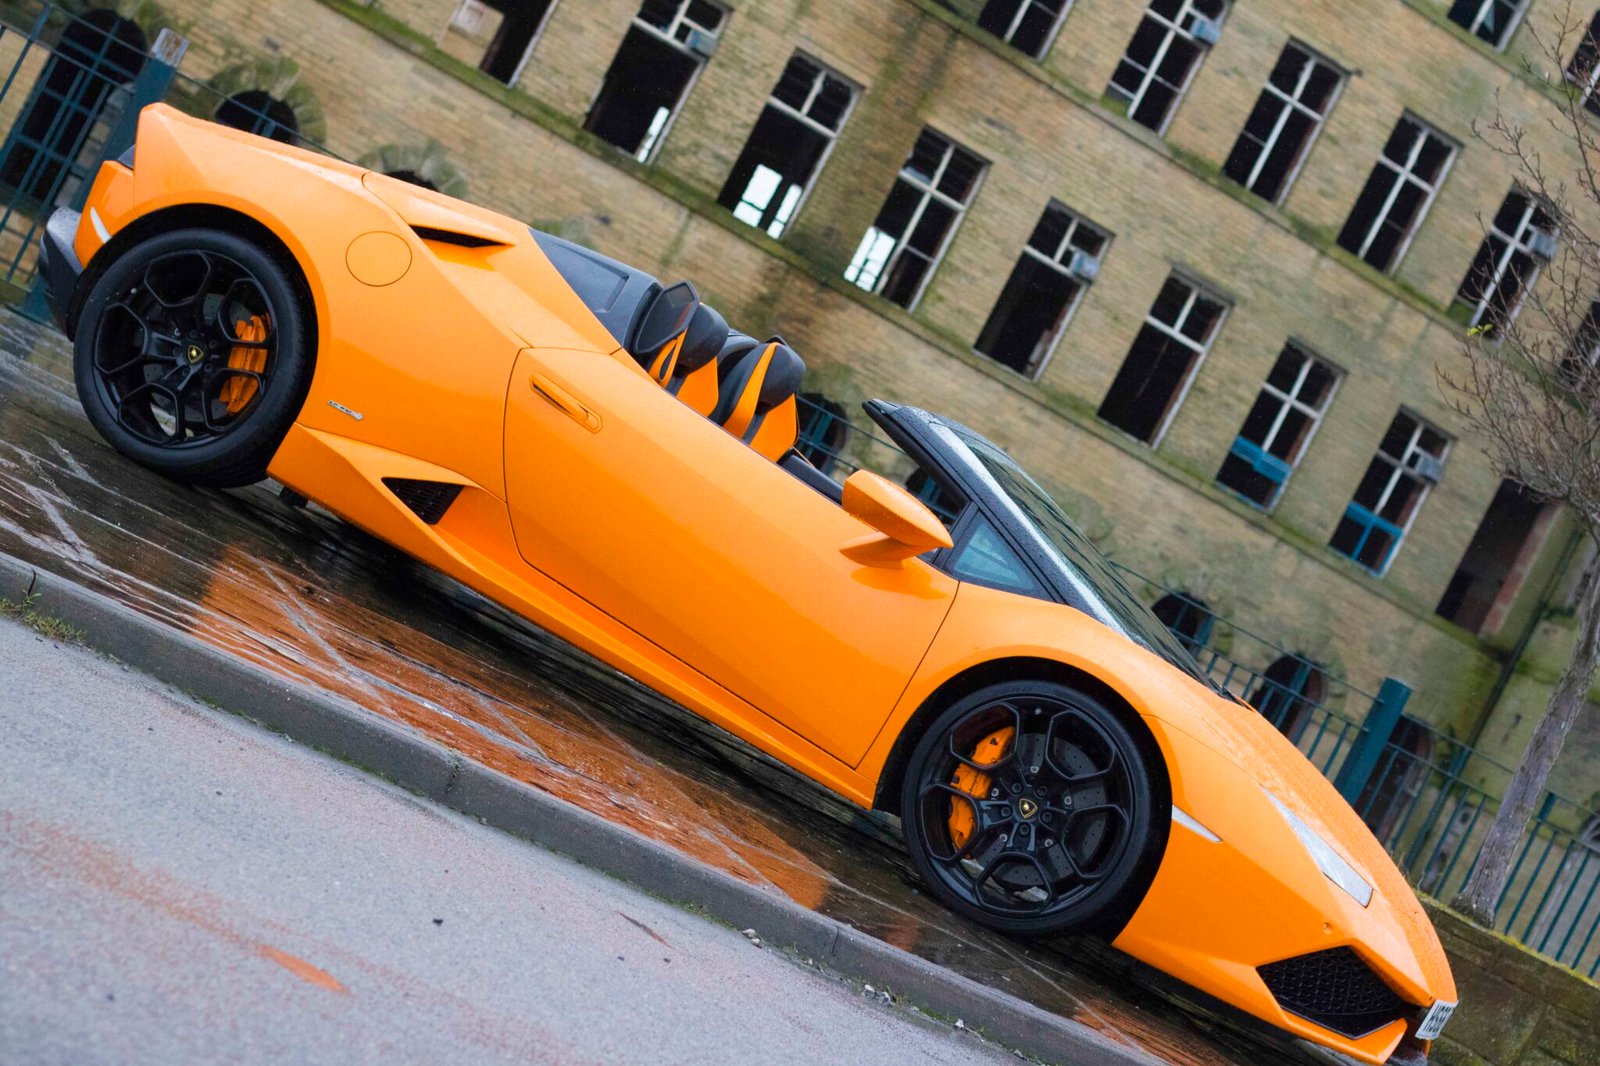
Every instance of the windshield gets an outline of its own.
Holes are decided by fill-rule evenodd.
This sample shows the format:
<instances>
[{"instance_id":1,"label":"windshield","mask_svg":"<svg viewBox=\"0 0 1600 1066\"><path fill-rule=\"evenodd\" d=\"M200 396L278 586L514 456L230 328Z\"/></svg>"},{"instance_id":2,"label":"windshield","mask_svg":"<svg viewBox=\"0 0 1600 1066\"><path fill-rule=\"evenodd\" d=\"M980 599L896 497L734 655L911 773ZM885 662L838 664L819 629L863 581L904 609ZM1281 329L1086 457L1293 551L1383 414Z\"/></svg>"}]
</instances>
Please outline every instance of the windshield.
<instances>
[{"instance_id":1,"label":"windshield","mask_svg":"<svg viewBox=\"0 0 1600 1066\"><path fill-rule=\"evenodd\" d=\"M1184 647L1127 586L1108 559L1077 528L1061 508L1024 470L991 443L955 425L946 427L974 458L1036 533L1094 617L1135 642L1210 684L1200 666Z\"/></svg>"}]
</instances>

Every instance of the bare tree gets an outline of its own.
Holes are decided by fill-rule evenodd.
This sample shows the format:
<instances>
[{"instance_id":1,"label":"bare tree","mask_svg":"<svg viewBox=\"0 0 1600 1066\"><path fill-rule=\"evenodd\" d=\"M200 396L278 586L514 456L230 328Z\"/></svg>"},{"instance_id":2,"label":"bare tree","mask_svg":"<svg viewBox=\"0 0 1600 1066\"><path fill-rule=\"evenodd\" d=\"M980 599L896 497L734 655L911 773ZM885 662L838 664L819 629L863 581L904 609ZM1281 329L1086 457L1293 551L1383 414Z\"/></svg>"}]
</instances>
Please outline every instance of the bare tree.
<instances>
[{"instance_id":1,"label":"bare tree","mask_svg":"<svg viewBox=\"0 0 1600 1066\"><path fill-rule=\"evenodd\" d=\"M1591 540L1600 534L1600 259L1600 123L1588 110L1590 74L1600 74L1600 46L1569 1L1565 13L1546 26L1529 25L1522 36L1533 43L1525 60L1529 73L1543 81L1556 102L1555 113L1542 106L1528 119L1511 116L1501 101L1491 119L1474 130L1479 140L1510 163L1520 188L1541 213L1540 224L1556 237L1559 247L1536 284L1523 291L1527 279L1511 259L1473 267L1490 273L1477 288L1490 294L1478 323L1468 332L1461 363L1439 369L1445 396L1490 458L1508 477L1543 499L1565 506ZM1591 554L1580 581L1576 610L1577 633L1568 662L1512 776L1472 874L1451 906L1488 926L1510 876L1513 859L1556 760L1594 682L1600 661L1600 555Z\"/></svg>"}]
</instances>

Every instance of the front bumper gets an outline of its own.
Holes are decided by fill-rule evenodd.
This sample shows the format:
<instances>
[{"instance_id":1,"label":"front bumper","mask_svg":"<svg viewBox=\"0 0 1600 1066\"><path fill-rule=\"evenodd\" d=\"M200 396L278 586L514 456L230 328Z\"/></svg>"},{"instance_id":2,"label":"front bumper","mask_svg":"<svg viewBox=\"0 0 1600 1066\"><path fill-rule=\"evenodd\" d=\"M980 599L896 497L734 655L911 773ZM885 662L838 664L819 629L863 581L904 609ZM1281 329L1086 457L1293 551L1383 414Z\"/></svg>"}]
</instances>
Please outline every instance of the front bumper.
<instances>
[{"instance_id":1,"label":"front bumper","mask_svg":"<svg viewBox=\"0 0 1600 1066\"><path fill-rule=\"evenodd\" d=\"M71 337L74 331L72 308L79 280L84 269L73 247L82 216L80 212L69 208L58 208L49 216L41 243L37 269L45 298L55 323Z\"/></svg>"}]
</instances>

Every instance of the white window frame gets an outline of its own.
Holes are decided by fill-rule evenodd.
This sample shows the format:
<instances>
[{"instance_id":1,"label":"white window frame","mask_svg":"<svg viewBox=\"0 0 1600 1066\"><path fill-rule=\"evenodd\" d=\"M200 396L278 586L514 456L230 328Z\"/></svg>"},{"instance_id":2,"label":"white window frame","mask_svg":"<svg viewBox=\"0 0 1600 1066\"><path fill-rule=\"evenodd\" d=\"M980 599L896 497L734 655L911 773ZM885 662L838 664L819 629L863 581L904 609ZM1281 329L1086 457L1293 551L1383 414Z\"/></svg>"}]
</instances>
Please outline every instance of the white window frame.
<instances>
[{"instance_id":1,"label":"white window frame","mask_svg":"<svg viewBox=\"0 0 1600 1066\"><path fill-rule=\"evenodd\" d=\"M1035 7L1042 7L1045 0L1021 0L1018 7L1006 32L997 36L1008 45L1037 61L1042 60L1052 48L1066 17L1072 6L1074 0L1065 0L1037 53L1024 51L1013 43L1014 36L1021 25L1025 16Z\"/></svg>"},{"instance_id":2,"label":"white window frame","mask_svg":"<svg viewBox=\"0 0 1600 1066\"><path fill-rule=\"evenodd\" d=\"M1197 44L1205 53L1212 47L1181 27L1187 17L1209 18L1195 8L1195 0L1183 0L1175 21L1160 14L1147 5L1139 18L1152 19L1166 27L1166 36L1159 46L1149 66L1144 69L1139 88L1130 96L1126 97L1126 110L1129 117L1136 111L1150 85L1156 78L1155 71L1159 69L1175 36L1181 36ZM1184 100L1201 63L1198 58L1186 73L1183 84L1175 87L1174 99L1156 132L1158 136L1163 136ZM1121 100L1125 90L1113 81L1107 91ZM1231 11L1231 3L1224 1L1221 17L1216 20L1220 25ZM1126 47L1120 61L1139 66L1128 59Z\"/></svg>"},{"instance_id":3,"label":"white window frame","mask_svg":"<svg viewBox=\"0 0 1600 1066\"><path fill-rule=\"evenodd\" d=\"M1500 237L1505 243L1505 247L1497 258L1486 289L1473 306L1469 326L1477 327L1488 307L1488 297L1498 291L1512 257L1518 250L1527 255L1534 265L1521 287L1514 304L1508 305L1505 326L1509 326L1517 318L1528 295L1537 281L1547 260L1529 246L1530 235L1539 229L1532 224L1535 213L1542 211L1550 213L1533 194L1524 189L1514 189L1509 195L1522 195L1528 202L1518 220L1516 234L1507 234L1491 221L1484 239L1488 241L1491 235Z\"/></svg>"},{"instance_id":4,"label":"white window frame","mask_svg":"<svg viewBox=\"0 0 1600 1066\"><path fill-rule=\"evenodd\" d=\"M866 265L865 256L876 226L869 227L844 273L845 281L874 294L880 293L883 283L914 233L930 201L936 199L956 212L942 239L936 254L930 258L929 266L905 310L909 312L915 309L946 254L949 246L964 220L967 209L976 198L988 173L989 161L932 127L924 127L946 142L947 147L933 175L925 181L909 169L911 154L895 177L895 182L904 181L920 193L921 199L899 237L894 239L891 249L869 285L861 285L859 278ZM958 201L937 189L956 150L964 151L982 164L964 203ZM894 193L892 184L888 196Z\"/></svg>"},{"instance_id":5,"label":"white window frame","mask_svg":"<svg viewBox=\"0 0 1600 1066\"><path fill-rule=\"evenodd\" d=\"M1408 111L1402 114L1399 123L1408 121L1418 125L1424 134L1412 145L1403 168L1387 158L1380 149L1375 165L1391 169L1397 177L1380 211L1375 215L1358 251L1352 253L1363 261L1384 220L1393 208L1403 184L1409 183L1424 190L1424 198L1405 236L1397 246L1392 261L1382 273L1392 274L1404 259L1415 236L1425 221L1438 192L1448 175L1459 153L1459 145L1432 125ZM1448 154L1434 183L1430 184L1413 175L1412 171L1430 135L1448 147Z\"/></svg>"},{"instance_id":6,"label":"white window frame","mask_svg":"<svg viewBox=\"0 0 1600 1066\"><path fill-rule=\"evenodd\" d=\"M1415 456L1434 456L1419 447L1420 438L1425 430L1431 430L1443 440L1443 445L1437 458L1441 471L1454 442L1445 432L1411 409L1401 406L1399 413L1416 423L1400 456L1395 457L1382 450L1382 441L1374 454L1374 459L1389 462L1392 467L1390 475L1374 506L1367 510L1380 517L1402 477L1408 477L1420 484L1420 492L1405 521L1400 534L1386 556L1383 567L1375 572L1380 577L1385 576L1408 537L1414 523L1437 481L1424 478L1417 473L1412 461ZM1359 566L1363 565L1353 556L1343 556ZM1354 492L1350 502L1355 503Z\"/></svg>"},{"instance_id":7,"label":"white window frame","mask_svg":"<svg viewBox=\"0 0 1600 1066\"><path fill-rule=\"evenodd\" d=\"M520 81L553 15L562 0L552 0L539 22L510 79L502 83L509 87L515 87ZM452 29L458 27L465 33L467 28L459 21L464 13L473 8L491 9L480 0L460 0L447 25L434 40L435 45L441 44Z\"/></svg>"},{"instance_id":8,"label":"white window frame","mask_svg":"<svg viewBox=\"0 0 1600 1066\"><path fill-rule=\"evenodd\" d=\"M1462 27L1478 40L1482 41L1498 52L1504 51L1519 28L1522 20L1530 5L1531 0L1518 0L1510 19L1497 42L1490 42L1481 37L1478 32L1496 0L1479 0L1478 10L1470 24ZM1454 23L1459 26L1463 24Z\"/></svg>"},{"instance_id":9,"label":"white window frame","mask_svg":"<svg viewBox=\"0 0 1600 1066\"><path fill-rule=\"evenodd\" d=\"M1232 309L1231 303L1222 297L1218 292L1187 274L1175 270L1168 276L1191 289L1173 324L1169 325L1153 317L1155 299L1141 325L1149 325L1197 353L1185 378L1164 415L1161 422L1148 443L1113 426L1132 440L1153 450L1159 446L1179 410L1182 406L1203 364ZM1198 343L1180 331L1202 293L1220 306L1221 310L1206 340ZM1163 288L1168 279L1163 279Z\"/></svg>"},{"instance_id":10,"label":"white window frame","mask_svg":"<svg viewBox=\"0 0 1600 1066\"><path fill-rule=\"evenodd\" d=\"M723 11L723 17L716 30L709 29L688 18L687 10L692 0L677 0L678 8L667 28L663 29L643 20L636 11L629 28L637 28L653 36L695 60L696 65L677 102L653 134L649 132L633 157L640 163L649 164L660 147L667 139L676 120L693 91L708 62L708 57L690 49L675 36L679 28L686 24L718 41L734 11L720 0L704 0Z\"/></svg>"},{"instance_id":11,"label":"white window frame","mask_svg":"<svg viewBox=\"0 0 1600 1066\"><path fill-rule=\"evenodd\" d=\"M1286 175L1282 187L1270 202L1280 204L1286 199L1333 109L1337 104L1348 77L1346 70L1298 40L1290 39L1284 49L1296 49L1309 60L1301 71L1291 98L1271 82L1270 73L1262 91L1276 97L1282 106L1271 133L1261 144L1261 150L1247 180L1240 184L1254 194L1254 185L1286 126L1290 113L1296 111L1312 119L1314 124L1301 147L1296 161ZM1319 64L1337 73L1336 82L1323 111L1319 112L1303 104L1299 98L1304 91L1314 70ZM1241 129L1240 138L1246 133Z\"/></svg>"},{"instance_id":12,"label":"white window frame","mask_svg":"<svg viewBox=\"0 0 1600 1066\"><path fill-rule=\"evenodd\" d=\"M1600 100L1595 93L1600 82L1600 12L1597 12L1579 40L1578 48L1564 70L1565 81L1579 89L1581 105L1592 114L1600 118ZM1587 73L1574 69L1586 45L1592 48L1596 57Z\"/></svg>"},{"instance_id":13,"label":"white window frame","mask_svg":"<svg viewBox=\"0 0 1600 1066\"><path fill-rule=\"evenodd\" d=\"M1064 310L1045 351L1037 356L1037 361L1030 360L1031 368L1020 373L1028 380L1039 380L1051 360L1079 305L1094 281L1075 275L1061 258L1065 255L1069 260L1076 249L1070 242L1081 226L1099 235L1103 244L1097 260L1103 262L1113 236L1103 228L1091 222L1059 201L1053 199L1046 205L1045 213L1055 208L1071 219L1052 259L1031 244L1032 233L1023 246L1022 253L1071 280L1076 285L1076 292ZM971 351L991 362L995 362L993 357L981 351L974 345Z\"/></svg>"},{"instance_id":14,"label":"white window frame","mask_svg":"<svg viewBox=\"0 0 1600 1066\"><path fill-rule=\"evenodd\" d=\"M795 119L826 138L826 145L786 218L775 218L774 224L780 227L779 234L772 234L769 229L762 231L778 240L798 216L818 178L826 166L836 145L838 137L852 116L855 107L861 96L861 85L801 48L790 57L801 57L818 68L818 72L800 110L777 98L775 85L764 106L774 108ZM831 129L804 113L810 108L830 77L842 83L848 88L850 96L836 128ZM739 205L746 203L742 191ZM756 229L756 223L744 223Z\"/></svg>"},{"instance_id":15,"label":"white window frame","mask_svg":"<svg viewBox=\"0 0 1600 1066\"><path fill-rule=\"evenodd\" d=\"M1271 447L1292 409L1308 416L1309 424L1296 452L1286 463L1291 471L1260 510L1271 512L1281 499L1289 479L1309 448L1345 377L1343 370L1292 338L1284 345L1302 358L1303 362L1288 393L1271 384L1270 375L1262 381L1261 391L1274 397L1279 403L1279 409L1259 446L1268 455L1272 454ZM1313 366L1319 364L1331 373L1331 384L1319 407L1314 407L1299 398ZM1236 437L1242 436L1243 425Z\"/></svg>"}]
</instances>

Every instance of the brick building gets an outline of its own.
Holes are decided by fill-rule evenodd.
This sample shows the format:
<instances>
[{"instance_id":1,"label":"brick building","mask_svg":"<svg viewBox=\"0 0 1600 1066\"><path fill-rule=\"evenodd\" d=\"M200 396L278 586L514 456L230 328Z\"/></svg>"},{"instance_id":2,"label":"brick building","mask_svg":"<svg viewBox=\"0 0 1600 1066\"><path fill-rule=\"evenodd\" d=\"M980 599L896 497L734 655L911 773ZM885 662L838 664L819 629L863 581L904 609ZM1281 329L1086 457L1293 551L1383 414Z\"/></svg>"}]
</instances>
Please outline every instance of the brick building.
<instances>
[{"instance_id":1,"label":"brick building","mask_svg":"<svg viewBox=\"0 0 1600 1066\"><path fill-rule=\"evenodd\" d=\"M1509 165L1473 137L1473 123L1498 105L1527 125L1553 160L1566 149L1544 128L1563 78L1529 74L1522 59L1565 12L1556 0L582 0L138 0L116 8L148 35L166 25L189 37L190 105L219 117L230 104L273 117L272 134L316 140L338 155L430 183L673 278L688 277L739 329L783 333L808 360L811 399L854 420L859 400L880 395L948 412L997 440L1043 480L1101 545L1143 576L1152 602L1169 587L1317 665L1303 687L1341 676L1366 687L1391 674L1418 690L1407 713L1506 761L1514 760L1566 654L1571 575L1583 550L1565 517L1505 484L1442 402L1435 369L1457 358L1465 327L1513 316L1553 250L1542 208L1518 192ZM1582 803L1592 800L1600 717L1590 713L1553 787ZM1204 612L1165 603L1168 619L1201 642L1210 639ZM871 445L861 430L835 426L831 442L856 459ZM1573 40L1574 92L1592 91L1579 33Z\"/></svg>"}]
</instances>

